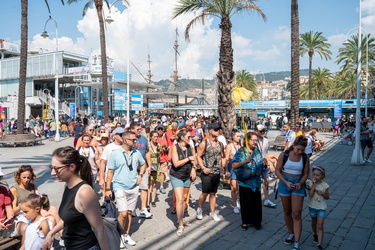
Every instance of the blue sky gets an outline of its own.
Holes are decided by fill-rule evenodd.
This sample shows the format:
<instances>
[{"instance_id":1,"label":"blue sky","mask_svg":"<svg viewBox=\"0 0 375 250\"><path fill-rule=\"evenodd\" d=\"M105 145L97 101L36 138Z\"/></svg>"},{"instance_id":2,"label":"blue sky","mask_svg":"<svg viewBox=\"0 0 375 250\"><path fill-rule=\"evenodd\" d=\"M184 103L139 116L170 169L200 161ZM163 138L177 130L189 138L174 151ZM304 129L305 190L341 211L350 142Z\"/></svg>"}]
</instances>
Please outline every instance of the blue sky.
<instances>
[{"instance_id":1,"label":"blue sky","mask_svg":"<svg viewBox=\"0 0 375 250\"><path fill-rule=\"evenodd\" d=\"M111 9L113 18L115 22L106 26L108 55L115 59L115 66L117 70L126 71L126 63L128 57L142 72L146 73L147 67L147 54L149 49L151 56L151 65L155 81L169 78L174 68L174 57L173 46L175 38L175 29L177 24L179 31L180 56L178 60L180 76L184 78L212 78L217 71L220 34L218 27L218 19L210 18L205 25L195 25L190 33L191 39L189 43L185 41L183 36L186 25L195 15L191 14L172 20L172 13L176 0L145 0L141 1L129 0L131 4L129 9L125 8L120 2L115 3ZM257 13L243 13L232 17L233 29L233 45L235 52L235 68L258 72L285 71L290 69L290 0L261 0L256 2L268 18L265 23ZM349 0L299 0L300 34L311 30L322 32L332 45L331 49L333 54L331 61L322 61L317 55L313 60L313 68L324 67L336 72L340 67L334 63L339 48L344 41L348 32L352 29L358 27L359 12L359 1ZM86 55L92 53L99 53L99 38L98 23L96 13L93 9L88 11L86 16L82 18L82 12L85 0L79 1L75 4L62 6L60 0L49 0L52 16L58 24L59 49ZM48 18L48 12L43 0L29 0L29 48L34 49L43 48L51 51L55 50L54 32L55 28L52 23L48 23L47 30L52 35L47 40L40 37L45 22ZM2 1L2 8L0 38L12 42L19 43L20 35L20 1ZM370 33L375 34L375 0L362 0L362 24L364 29ZM308 57L300 59L301 69L308 68ZM134 80L142 80L135 69L130 69ZM105 9L105 16L109 11Z\"/></svg>"}]
</instances>

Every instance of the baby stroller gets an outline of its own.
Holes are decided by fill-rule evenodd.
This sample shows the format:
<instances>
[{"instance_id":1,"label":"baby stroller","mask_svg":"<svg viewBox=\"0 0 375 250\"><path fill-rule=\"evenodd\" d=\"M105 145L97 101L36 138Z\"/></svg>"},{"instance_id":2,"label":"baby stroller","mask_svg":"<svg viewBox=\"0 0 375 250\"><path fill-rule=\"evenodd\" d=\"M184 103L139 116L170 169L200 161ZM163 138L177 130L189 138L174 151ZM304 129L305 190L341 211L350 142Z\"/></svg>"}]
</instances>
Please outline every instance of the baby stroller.
<instances>
[{"instance_id":1,"label":"baby stroller","mask_svg":"<svg viewBox=\"0 0 375 250\"><path fill-rule=\"evenodd\" d=\"M353 144L354 136L354 132L355 130L353 129L351 129L345 133L341 136L340 144L345 144L349 145L349 146Z\"/></svg>"}]
</instances>

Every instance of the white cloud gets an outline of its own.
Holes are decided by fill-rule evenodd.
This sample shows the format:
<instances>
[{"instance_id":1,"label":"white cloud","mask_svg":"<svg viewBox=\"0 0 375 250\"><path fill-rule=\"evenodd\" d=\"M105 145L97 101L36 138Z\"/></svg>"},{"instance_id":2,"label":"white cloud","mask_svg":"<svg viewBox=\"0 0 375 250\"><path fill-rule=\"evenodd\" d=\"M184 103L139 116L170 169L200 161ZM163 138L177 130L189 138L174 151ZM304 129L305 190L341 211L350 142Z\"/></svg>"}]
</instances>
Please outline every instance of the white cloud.
<instances>
[{"instance_id":1,"label":"white cloud","mask_svg":"<svg viewBox=\"0 0 375 250\"><path fill-rule=\"evenodd\" d=\"M145 0L143 1L132 1L129 9L119 10L120 5L115 4L111 10L111 16L115 22L106 25L106 35L107 55L115 60L115 70L126 71L128 57L145 76L147 72L147 56L149 51L151 56L151 67L154 81L169 78L174 70L174 57L175 30L177 25L179 35L178 39L179 47L178 67L179 75L183 78L211 78L217 73L218 67L220 38L221 32L213 18L206 20L204 25L198 23L190 29L190 42L186 42L184 36L186 26L197 14L192 12L172 20L172 16L176 0ZM253 68L255 64L261 70L260 64L269 64L278 65L285 52L285 48L290 42L290 28L281 25L277 30L263 37L263 40L247 38L233 31L232 40L236 55L236 66L249 70ZM82 36L74 40L68 37L59 37L59 49L86 55L93 53L100 54L99 28L96 9L89 9L84 17L77 22L77 30L82 33ZM44 48L52 52L55 48L55 40L51 37L45 40L38 35L33 37L29 48ZM138 72L130 65L130 71L134 80L144 81ZM105 17L110 12L105 8ZM268 43L268 47L263 46ZM262 44L265 40L267 43Z\"/></svg>"}]
</instances>

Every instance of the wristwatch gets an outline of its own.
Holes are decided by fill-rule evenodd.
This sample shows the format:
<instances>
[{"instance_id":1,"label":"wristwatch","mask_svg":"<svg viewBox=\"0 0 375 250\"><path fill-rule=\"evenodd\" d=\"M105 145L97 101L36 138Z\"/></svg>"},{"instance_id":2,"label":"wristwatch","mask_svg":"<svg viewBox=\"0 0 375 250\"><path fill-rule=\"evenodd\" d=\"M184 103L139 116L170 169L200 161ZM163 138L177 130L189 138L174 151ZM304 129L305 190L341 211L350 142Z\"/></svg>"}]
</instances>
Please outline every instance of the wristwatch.
<instances>
[{"instance_id":1,"label":"wristwatch","mask_svg":"<svg viewBox=\"0 0 375 250\"><path fill-rule=\"evenodd\" d=\"M139 174L140 177L143 178L143 174Z\"/></svg>"}]
</instances>

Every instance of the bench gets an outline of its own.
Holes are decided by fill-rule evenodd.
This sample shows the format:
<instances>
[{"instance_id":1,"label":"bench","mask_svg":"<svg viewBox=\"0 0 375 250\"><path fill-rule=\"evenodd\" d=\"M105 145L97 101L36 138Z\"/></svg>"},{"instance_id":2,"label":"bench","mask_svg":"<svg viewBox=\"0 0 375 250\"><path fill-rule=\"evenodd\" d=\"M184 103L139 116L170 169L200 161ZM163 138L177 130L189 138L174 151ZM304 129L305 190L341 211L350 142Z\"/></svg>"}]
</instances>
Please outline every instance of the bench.
<instances>
[{"instance_id":1,"label":"bench","mask_svg":"<svg viewBox=\"0 0 375 250\"><path fill-rule=\"evenodd\" d=\"M283 150L286 143L286 136L282 135L278 135L273 142L269 142L269 145L275 149L276 150L280 149Z\"/></svg>"},{"instance_id":2,"label":"bench","mask_svg":"<svg viewBox=\"0 0 375 250\"><path fill-rule=\"evenodd\" d=\"M0 249L3 250L1 249L6 249L16 245L20 243L20 238L0 238Z\"/></svg>"},{"instance_id":3,"label":"bench","mask_svg":"<svg viewBox=\"0 0 375 250\"><path fill-rule=\"evenodd\" d=\"M42 144L42 138L39 138L33 134L5 134L0 140L0 144L5 145L12 145L15 147L18 145L22 145L27 146L31 145L33 146L39 143Z\"/></svg>"}]
</instances>

